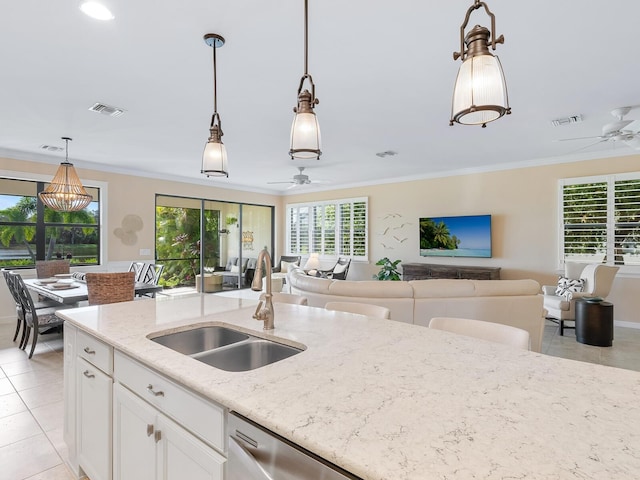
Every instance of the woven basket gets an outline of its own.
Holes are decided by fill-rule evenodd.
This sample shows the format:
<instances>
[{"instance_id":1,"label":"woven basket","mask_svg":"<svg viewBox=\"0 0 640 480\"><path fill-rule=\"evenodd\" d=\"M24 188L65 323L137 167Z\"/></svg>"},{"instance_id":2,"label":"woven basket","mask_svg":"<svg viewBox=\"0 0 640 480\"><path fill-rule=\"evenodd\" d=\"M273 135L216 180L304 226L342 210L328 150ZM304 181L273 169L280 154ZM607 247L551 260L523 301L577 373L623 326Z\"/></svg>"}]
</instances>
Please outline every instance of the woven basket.
<instances>
[{"instance_id":1,"label":"woven basket","mask_svg":"<svg viewBox=\"0 0 640 480\"><path fill-rule=\"evenodd\" d=\"M87 273L85 277L88 291L88 299L89 305L95 305L131 301L134 299L134 286L135 272L118 272L116 273Z\"/></svg>"}]
</instances>

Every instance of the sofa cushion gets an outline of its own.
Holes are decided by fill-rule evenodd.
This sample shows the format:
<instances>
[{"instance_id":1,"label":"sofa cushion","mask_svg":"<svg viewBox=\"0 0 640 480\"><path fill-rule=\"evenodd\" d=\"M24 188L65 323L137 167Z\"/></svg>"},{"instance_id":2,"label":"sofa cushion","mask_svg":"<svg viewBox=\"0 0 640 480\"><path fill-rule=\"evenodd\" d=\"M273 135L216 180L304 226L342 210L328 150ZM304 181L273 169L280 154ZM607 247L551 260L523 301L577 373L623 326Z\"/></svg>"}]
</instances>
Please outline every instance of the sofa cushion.
<instances>
[{"instance_id":1,"label":"sofa cushion","mask_svg":"<svg viewBox=\"0 0 640 480\"><path fill-rule=\"evenodd\" d=\"M534 280L528 279L522 279L518 280L492 280L474 281L475 287L475 296L505 296L528 295L537 295L541 289L539 283Z\"/></svg>"},{"instance_id":2,"label":"sofa cushion","mask_svg":"<svg viewBox=\"0 0 640 480\"><path fill-rule=\"evenodd\" d=\"M335 280L328 286L329 293L333 295L355 297L365 297L404 298L413 298L414 292L409 282L395 281L343 281Z\"/></svg>"},{"instance_id":3,"label":"sofa cushion","mask_svg":"<svg viewBox=\"0 0 640 480\"><path fill-rule=\"evenodd\" d=\"M427 280L417 280L409 281L408 284L412 287L415 298L440 298L467 297L475 295L475 286L474 282L470 280L450 279L429 279Z\"/></svg>"}]
</instances>

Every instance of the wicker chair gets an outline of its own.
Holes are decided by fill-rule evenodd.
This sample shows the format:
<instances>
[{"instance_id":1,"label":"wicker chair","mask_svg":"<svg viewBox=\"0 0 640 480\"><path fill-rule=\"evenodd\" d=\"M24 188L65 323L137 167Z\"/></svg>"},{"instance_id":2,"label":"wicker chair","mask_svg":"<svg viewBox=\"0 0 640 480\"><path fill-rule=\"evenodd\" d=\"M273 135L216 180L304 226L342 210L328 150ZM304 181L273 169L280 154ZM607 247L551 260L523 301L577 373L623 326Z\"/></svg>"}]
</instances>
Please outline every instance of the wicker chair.
<instances>
[{"instance_id":1,"label":"wicker chair","mask_svg":"<svg viewBox=\"0 0 640 480\"><path fill-rule=\"evenodd\" d=\"M87 273L85 277L88 293L88 301L89 305L97 305L121 302L132 301L134 298L135 272L129 272L105 273Z\"/></svg>"},{"instance_id":2,"label":"wicker chair","mask_svg":"<svg viewBox=\"0 0 640 480\"><path fill-rule=\"evenodd\" d=\"M58 274L70 274L70 264L69 260L49 260L47 261L36 261L36 272L37 278L50 278Z\"/></svg>"},{"instance_id":3,"label":"wicker chair","mask_svg":"<svg viewBox=\"0 0 640 480\"><path fill-rule=\"evenodd\" d=\"M55 311L65 307L51 307L38 309L35 305L30 293L20 275L14 272L8 272L9 281L11 282L19 300L24 324L24 328L19 347L25 349L32 331L33 331L33 336L31 349L28 358L32 358L40 331L44 329L50 329L62 325L64 320L55 315Z\"/></svg>"}]
</instances>

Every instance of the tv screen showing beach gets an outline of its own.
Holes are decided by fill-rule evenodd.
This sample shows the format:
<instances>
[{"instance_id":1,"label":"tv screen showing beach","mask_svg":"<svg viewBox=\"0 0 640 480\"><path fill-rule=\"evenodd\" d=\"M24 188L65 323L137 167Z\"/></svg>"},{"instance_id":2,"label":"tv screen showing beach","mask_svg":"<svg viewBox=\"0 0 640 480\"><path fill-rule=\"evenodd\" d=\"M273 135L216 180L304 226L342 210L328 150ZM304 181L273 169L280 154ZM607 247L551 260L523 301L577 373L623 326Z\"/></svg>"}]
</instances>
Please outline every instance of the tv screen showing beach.
<instances>
[{"instance_id":1,"label":"tv screen showing beach","mask_svg":"<svg viewBox=\"0 0 640 480\"><path fill-rule=\"evenodd\" d=\"M491 246L491 215L478 215L474 216L439 217L420 218L420 256L459 257L481 257L488 258L492 257Z\"/></svg>"}]
</instances>

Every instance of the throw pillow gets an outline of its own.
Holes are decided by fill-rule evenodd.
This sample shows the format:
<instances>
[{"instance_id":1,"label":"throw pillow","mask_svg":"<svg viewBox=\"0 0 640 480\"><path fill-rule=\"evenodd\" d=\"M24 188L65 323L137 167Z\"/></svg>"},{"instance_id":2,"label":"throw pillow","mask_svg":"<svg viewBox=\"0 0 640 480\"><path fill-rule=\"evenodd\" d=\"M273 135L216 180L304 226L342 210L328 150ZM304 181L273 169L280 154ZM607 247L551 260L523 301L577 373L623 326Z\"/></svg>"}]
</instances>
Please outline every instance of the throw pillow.
<instances>
[{"instance_id":1,"label":"throw pillow","mask_svg":"<svg viewBox=\"0 0 640 480\"><path fill-rule=\"evenodd\" d=\"M230 273L239 273L239 266L235 265L233 265L230 270Z\"/></svg>"},{"instance_id":2,"label":"throw pillow","mask_svg":"<svg viewBox=\"0 0 640 480\"><path fill-rule=\"evenodd\" d=\"M561 276L558 281L558 285L556 289L555 294L559 296L563 296L569 300L572 292L582 292L584 289L584 279L572 279Z\"/></svg>"},{"instance_id":3,"label":"throw pillow","mask_svg":"<svg viewBox=\"0 0 640 480\"><path fill-rule=\"evenodd\" d=\"M295 265L297 264L293 262L289 262L281 261L280 272L283 273L288 273L289 269L290 266Z\"/></svg>"}]
</instances>

